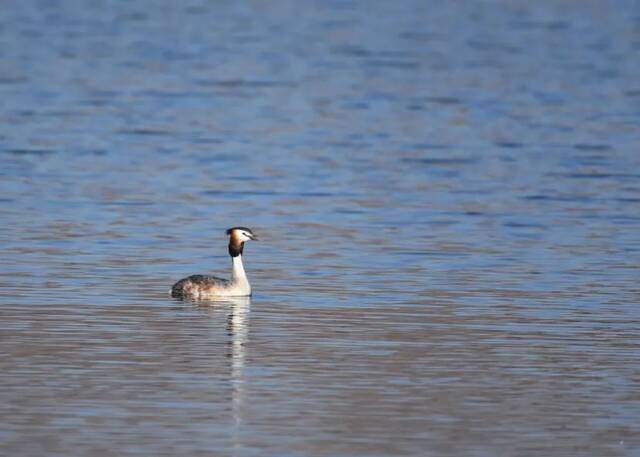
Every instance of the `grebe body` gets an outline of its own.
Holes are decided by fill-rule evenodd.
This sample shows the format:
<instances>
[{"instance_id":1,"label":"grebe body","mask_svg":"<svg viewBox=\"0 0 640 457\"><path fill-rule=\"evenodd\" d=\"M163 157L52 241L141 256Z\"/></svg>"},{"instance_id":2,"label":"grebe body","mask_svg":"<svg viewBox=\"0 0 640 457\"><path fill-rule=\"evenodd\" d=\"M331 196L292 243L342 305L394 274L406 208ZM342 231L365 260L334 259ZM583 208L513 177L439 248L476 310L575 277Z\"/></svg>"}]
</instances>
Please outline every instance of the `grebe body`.
<instances>
[{"instance_id":1,"label":"grebe body","mask_svg":"<svg viewBox=\"0 0 640 457\"><path fill-rule=\"evenodd\" d=\"M250 229L243 227L232 227L225 232L229 235L229 244L228 248L232 261L232 266L231 279L229 280L207 275L193 275L182 279L174 284L171 290L171 296L178 298L187 298L202 299L220 297L245 297L251 295L251 286L245 272L242 259L243 250L245 242L251 240L257 240L257 238Z\"/></svg>"}]
</instances>

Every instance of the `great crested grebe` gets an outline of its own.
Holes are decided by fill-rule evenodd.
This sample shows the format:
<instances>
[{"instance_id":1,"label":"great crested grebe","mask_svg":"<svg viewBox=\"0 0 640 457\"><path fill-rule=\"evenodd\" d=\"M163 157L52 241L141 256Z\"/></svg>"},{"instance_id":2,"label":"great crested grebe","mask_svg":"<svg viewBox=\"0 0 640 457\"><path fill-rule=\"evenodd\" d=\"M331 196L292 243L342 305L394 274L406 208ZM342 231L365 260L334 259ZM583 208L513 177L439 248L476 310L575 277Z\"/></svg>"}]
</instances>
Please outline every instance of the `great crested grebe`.
<instances>
[{"instance_id":1,"label":"great crested grebe","mask_svg":"<svg viewBox=\"0 0 640 457\"><path fill-rule=\"evenodd\" d=\"M242 257L244 242L258 239L251 230L245 227L234 227L227 230L226 233L229 237L228 251L232 259L232 268L231 279L227 280L207 275L193 275L176 282L171 289L171 296L178 298L191 298L234 297L251 296L251 287L248 280L243 266Z\"/></svg>"}]
</instances>

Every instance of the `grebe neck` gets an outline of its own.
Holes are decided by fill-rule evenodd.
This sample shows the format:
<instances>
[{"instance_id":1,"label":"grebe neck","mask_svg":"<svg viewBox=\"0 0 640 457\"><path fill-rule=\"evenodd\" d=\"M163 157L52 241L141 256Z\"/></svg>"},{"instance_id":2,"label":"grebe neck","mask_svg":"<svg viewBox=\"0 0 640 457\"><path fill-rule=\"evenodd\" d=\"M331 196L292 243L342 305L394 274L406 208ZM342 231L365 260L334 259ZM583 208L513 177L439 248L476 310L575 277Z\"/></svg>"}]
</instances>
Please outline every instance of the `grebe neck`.
<instances>
[{"instance_id":1,"label":"grebe neck","mask_svg":"<svg viewBox=\"0 0 640 457\"><path fill-rule=\"evenodd\" d=\"M231 281L235 283L244 283L248 284L248 280L245 272L242 259L242 255L232 256L232 268Z\"/></svg>"}]
</instances>

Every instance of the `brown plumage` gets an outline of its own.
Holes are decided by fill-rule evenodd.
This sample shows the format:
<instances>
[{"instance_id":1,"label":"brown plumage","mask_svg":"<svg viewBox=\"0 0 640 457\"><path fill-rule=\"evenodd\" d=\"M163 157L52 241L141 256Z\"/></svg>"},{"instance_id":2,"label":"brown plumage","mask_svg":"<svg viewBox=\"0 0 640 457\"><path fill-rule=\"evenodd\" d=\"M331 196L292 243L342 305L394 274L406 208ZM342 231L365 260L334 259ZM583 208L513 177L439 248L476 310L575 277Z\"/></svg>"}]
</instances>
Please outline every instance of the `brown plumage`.
<instances>
[{"instance_id":1,"label":"brown plumage","mask_svg":"<svg viewBox=\"0 0 640 457\"><path fill-rule=\"evenodd\" d=\"M214 289L228 287L230 282L228 280L208 275L192 275L188 277L180 280L173 285L171 292L172 297L176 298L206 294Z\"/></svg>"}]
</instances>

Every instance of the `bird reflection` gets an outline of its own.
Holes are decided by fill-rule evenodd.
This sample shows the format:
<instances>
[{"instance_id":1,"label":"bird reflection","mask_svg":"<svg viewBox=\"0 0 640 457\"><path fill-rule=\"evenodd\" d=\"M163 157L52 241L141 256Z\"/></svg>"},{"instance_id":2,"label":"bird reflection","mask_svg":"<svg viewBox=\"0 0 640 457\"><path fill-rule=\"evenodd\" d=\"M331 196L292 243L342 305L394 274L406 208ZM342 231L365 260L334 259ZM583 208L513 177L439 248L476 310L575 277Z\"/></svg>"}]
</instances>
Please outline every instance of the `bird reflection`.
<instances>
[{"instance_id":1,"label":"bird reflection","mask_svg":"<svg viewBox=\"0 0 640 457\"><path fill-rule=\"evenodd\" d=\"M251 297L226 297L213 300L187 300L181 299L182 302L188 302L198 307L199 310L204 311L216 321L221 318L222 313L227 313L225 330L228 336L227 343L228 350L226 355L230 362L231 411L234 428L233 438L235 445L240 446L239 426L243 423L246 392L245 387L244 370L246 354L246 345L249 328L249 315L251 303Z\"/></svg>"},{"instance_id":2,"label":"bird reflection","mask_svg":"<svg viewBox=\"0 0 640 457\"><path fill-rule=\"evenodd\" d=\"M250 305L250 297L235 297L229 300L232 304L230 313L227 319L227 330L230 337L229 343L230 349L228 353L231 359L232 406L232 412L235 425L240 425L242 421L243 406L245 398L245 383L243 374L246 354L245 345L247 341Z\"/></svg>"}]
</instances>

